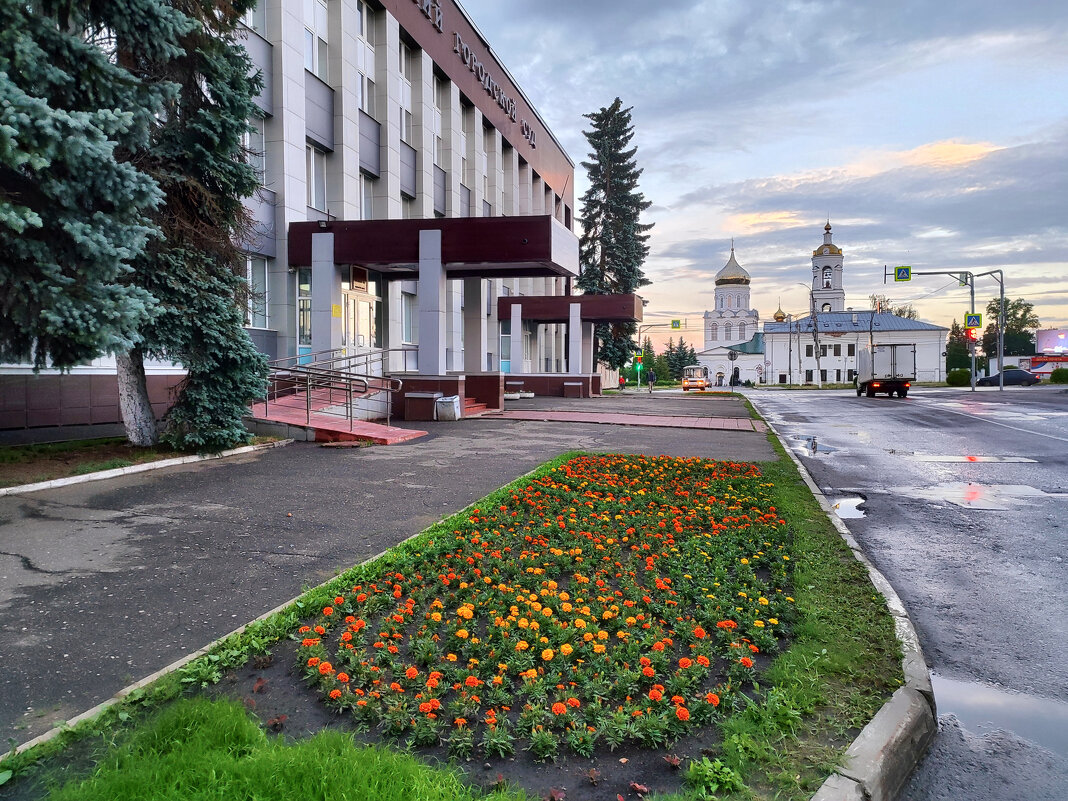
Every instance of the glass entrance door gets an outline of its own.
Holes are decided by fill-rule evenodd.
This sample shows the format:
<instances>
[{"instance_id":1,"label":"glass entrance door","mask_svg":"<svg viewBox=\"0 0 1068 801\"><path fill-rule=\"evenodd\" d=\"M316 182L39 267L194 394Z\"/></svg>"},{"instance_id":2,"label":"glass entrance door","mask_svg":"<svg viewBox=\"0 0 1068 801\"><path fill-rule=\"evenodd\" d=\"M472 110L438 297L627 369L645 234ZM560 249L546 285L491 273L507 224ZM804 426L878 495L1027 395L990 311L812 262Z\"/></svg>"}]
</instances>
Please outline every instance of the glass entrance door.
<instances>
[{"instance_id":1,"label":"glass entrance door","mask_svg":"<svg viewBox=\"0 0 1068 801\"><path fill-rule=\"evenodd\" d=\"M377 323L378 303L377 299L371 296L355 293L343 293L343 346L357 353L361 353L380 348Z\"/></svg>"}]
</instances>

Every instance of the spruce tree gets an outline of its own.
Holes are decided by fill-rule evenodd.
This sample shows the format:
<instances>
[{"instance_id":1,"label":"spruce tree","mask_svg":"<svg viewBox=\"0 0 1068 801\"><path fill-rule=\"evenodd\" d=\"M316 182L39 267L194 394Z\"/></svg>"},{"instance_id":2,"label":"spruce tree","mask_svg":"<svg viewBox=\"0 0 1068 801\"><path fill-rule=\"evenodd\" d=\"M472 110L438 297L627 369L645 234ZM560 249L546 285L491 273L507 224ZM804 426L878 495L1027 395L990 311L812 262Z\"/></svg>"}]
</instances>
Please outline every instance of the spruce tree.
<instances>
[{"instance_id":1,"label":"spruce tree","mask_svg":"<svg viewBox=\"0 0 1068 801\"><path fill-rule=\"evenodd\" d=\"M32 363L36 370L46 367L67 369L107 353L128 348L138 339L138 329L150 319L155 304L150 292L128 280L131 261L139 256L156 230L147 216L162 198L153 181L125 159L147 145L155 116L173 93L173 87L135 79L114 60L113 40L136 31L148 53L161 60L177 54L176 38L189 24L181 15L153 0L108 3L0 1L0 361Z\"/></svg>"},{"instance_id":2,"label":"spruce tree","mask_svg":"<svg viewBox=\"0 0 1068 801\"><path fill-rule=\"evenodd\" d=\"M256 350L244 327L244 313L239 301L245 297L244 257L237 244L247 231L250 221L241 199L251 196L259 185L254 170L245 160L242 141L250 117L258 113L253 100L262 83L235 37L238 21L256 0L166 0L192 23L180 40L181 58L162 61L149 57L132 40L119 57L136 76L156 76L179 86L154 132L150 146L136 156L138 163L160 186L165 200L155 216L163 236L150 244L144 257L136 261L133 280L158 299L159 313L141 329L142 342L120 361L120 380L136 403L131 416L143 418L148 402L143 366L144 354L178 361L189 372L166 419L163 438L176 447L218 450L250 439L242 421L248 402L266 391L266 358ZM130 439L154 433L127 424Z\"/></svg>"},{"instance_id":3,"label":"spruce tree","mask_svg":"<svg viewBox=\"0 0 1068 801\"><path fill-rule=\"evenodd\" d=\"M580 241L580 262L582 271L577 281L577 287L587 294L626 294L650 283L641 270L649 251L647 243L652 225L640 223L641 213L651 205L637 187L642 172L635 160L636 148L628 147L634 135L630 108L622 109L622 101L617 97L611 105L584 117L592 121L592 129L583 133L591 147L590 160L582 162L588 173L590 186L582 198L582 235ZM616 369L622 367L630 358L636 327L633 323L598 324L595 331L597 342L597 360Z\"/></svg>"}]
</instances>

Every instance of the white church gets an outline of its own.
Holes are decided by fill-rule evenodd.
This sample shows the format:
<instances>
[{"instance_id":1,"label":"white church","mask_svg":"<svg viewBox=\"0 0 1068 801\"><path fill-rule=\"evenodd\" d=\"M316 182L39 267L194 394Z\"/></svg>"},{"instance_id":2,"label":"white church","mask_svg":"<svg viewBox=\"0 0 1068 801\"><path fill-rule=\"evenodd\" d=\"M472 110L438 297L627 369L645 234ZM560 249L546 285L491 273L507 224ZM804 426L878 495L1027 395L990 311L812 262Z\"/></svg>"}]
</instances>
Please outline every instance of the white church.
<instances>
[{"instance_id":1,"label":"white church","mask_svg":"<svg viewBox=\"0 0 1068 801\"><path fill-rule=\"evenodd\" d=\"M790 317L779 308L760 332L758 311L750 307L751 276L737 261L733 244L728 261L715 277L715 308L704 313L704 349L697 354L699 362L708 367L712 383L720 385L749 381L755 384L851 384L856 373L858 351L870 344L915 343L917 350L917 381L942 381L945 376L943 354L945 350L948 328L875 310L847 308L843 281L844 253L834 242L829 221L824 228L823 243L812 252L809 314Z\"/></svg>"}]
</instances>

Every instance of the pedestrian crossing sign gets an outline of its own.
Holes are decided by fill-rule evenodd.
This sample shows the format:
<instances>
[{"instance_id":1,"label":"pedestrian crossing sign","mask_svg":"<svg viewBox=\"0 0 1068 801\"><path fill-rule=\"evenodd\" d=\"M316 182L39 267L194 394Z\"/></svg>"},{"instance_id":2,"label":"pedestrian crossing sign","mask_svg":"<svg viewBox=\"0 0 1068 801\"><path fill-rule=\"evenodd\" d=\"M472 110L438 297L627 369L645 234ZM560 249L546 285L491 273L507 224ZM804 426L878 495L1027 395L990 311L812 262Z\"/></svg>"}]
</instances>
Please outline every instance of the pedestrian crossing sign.
<instances>
[{"instance_id":1,"label":"pedestrian crossing sign","mask_svg":"<svg viewBox=\"0 0 1068 801\"><path fill-rule=\"evenodd\" d=\"M673 319L675 320L671 320L671 329L681 329L681 320L677 319Z\"/></svg>"},{"instance_id":2,"label":"pedestrian crossing sign","mask_svg":"<svg viewBox=\"0 0 1068 801\"><path fill-rule=\"evenodd\" d=\"M895 268L895 282L911 281L911 266L899 266Z\"/></svg>"},{"instance_id":3,"label":"pedestrian crossing sign","mask_svg":"<svg viewBox=\"0 0 1068 801\"><path fill-rule=\"evenodd\" d=\"M982 328L982 313L966 313L965 318L965 328Z\"/></svg>"}]
</instances>

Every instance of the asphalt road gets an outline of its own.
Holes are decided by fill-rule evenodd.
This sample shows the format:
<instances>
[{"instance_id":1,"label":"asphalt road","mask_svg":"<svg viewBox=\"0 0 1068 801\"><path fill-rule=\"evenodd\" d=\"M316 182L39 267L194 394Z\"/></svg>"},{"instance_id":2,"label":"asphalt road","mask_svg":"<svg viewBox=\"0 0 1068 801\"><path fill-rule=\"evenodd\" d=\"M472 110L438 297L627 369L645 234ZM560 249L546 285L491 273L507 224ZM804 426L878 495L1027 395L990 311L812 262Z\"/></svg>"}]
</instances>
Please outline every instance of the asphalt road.
<instances>
[{"instance_id":1,"label":"asphalt road","mask_svg":"<svg viewBox=\"0 0 1068 801\"><path fill-rule=\"evenodd\" d=\"M485 419L430 425L430 436L398 446L357 449L325 449L312 444L296 444L256 454L26 494L0 497L0 739L22 743L113 695L116 691L198 649L353 564L378 553L565 451L644 453L757 461L777 458L763 433L512 421ZM741 402L627 395L585 402L586 410L707 415L749 416Z\"/></svg>"},{"instance_id":2,"label":"asphalt road","mask_svg":"<svg viewBox=\"0 0 1068 801\"><path fill-rule=\"evenodd\" d=\"M889 578L912 616L934 677L941 733L899 801L1004 801L1008 799L1062 801L1068 797L1068 530L1068 392L1057 386L966 390L914 388L907 399L857 398L853 392L811 391L798 392L750 391L749 398L801 459L876 566Z\"/></svg>"}]
</instances>

